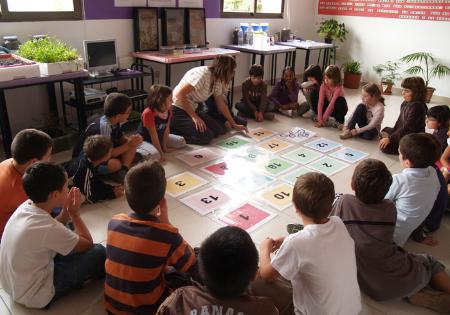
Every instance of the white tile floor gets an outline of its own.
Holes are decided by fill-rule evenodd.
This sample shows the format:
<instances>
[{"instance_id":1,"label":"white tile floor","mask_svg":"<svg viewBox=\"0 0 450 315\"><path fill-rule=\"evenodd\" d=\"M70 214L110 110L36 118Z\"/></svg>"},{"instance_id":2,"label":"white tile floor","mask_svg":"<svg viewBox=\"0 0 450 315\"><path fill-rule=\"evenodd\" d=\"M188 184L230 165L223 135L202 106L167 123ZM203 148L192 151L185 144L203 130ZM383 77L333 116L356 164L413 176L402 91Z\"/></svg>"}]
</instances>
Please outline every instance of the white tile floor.
<instances>
[{"instance_id":1,"label":"white tile floor","mask_svg":"<svg viewBox=\"0 0 450 315\"><path fill-rule=\"evenodd\" d=\"M77 314L89 315L100 314L104 312L102 304L102 284L98 282L90 285L59 301L49 311L30 310L12 301L6 292L0 288L0 314L11 314L15 315L30 314L62 315ZM212 220L210 216L201 216L174 198L168 197L170 220L180 231L184 238L194 246L198 246L205 237L219 228L219 224ZM91 205L85 205L82 209L82 216L91 232L95 242L105 242L107 224L113 214L130 211L123 197L119 199ZM380 303L364 296L362 314L437 314L425 309L415 307L403 301L395 301ZM449 238L450 234L450 216L446 216L440 229L435 236L440 242L438 246L431 248L420 244L409 242L405 247L412 252L433 254L446 265L450 266ZM326 137L340 142L337 130L328 128L315 129L311 120L300 118L289 118L277 114L275 122L265 122L259 125L278 132L285 131L295 126L300 126L318 132L320 136ZM286 235L285 225L298 219L293 208L290 207L282 211L278 211L278 216L250 234L257 245L266 236L275 236ZM393 174L402 170L396 156L388 156L379 151L375 141L366 141L359 139L349 139L344 144L369 153L371 158L379 159L386 163ZM386 112L383 126L393 126L398 116L400 104L402 100L400 95L386 97ZM350 193L350 179L355 166L351 166L331 177L338 192ZM166 175L170 176L189 169L172 154L165 165ZM347 90L346 93L351 112L360 101L359 90ZM216 184L221 184L215 179L199 170L190 169L195 173L212 181ZM70 155L66 152L54 155L54 160L60 162ZM450 104L450 100L435 97L432 104ZM250 127L260 126L253 121L250 121Z\"/></svg>"}]
</instances>

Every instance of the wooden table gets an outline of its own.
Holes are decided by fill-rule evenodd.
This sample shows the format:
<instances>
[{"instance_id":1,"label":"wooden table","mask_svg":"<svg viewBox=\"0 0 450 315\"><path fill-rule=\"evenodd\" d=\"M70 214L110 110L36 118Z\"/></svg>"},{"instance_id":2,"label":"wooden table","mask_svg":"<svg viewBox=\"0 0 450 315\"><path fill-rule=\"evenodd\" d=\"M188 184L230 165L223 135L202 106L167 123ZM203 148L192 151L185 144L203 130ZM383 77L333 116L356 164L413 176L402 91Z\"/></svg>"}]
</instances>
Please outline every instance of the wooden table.
<instances>
[{"instance_id":1,"label":"wooden table","mask_svg":"<svg viewBox=\"0 0 450 315\"><path fill-rule=\"evenodd\" d=\"M285 67L291 64L291 54L295 53L296 48L282 45L275 45L269 46L264 49L256 48L252 46L248 45L222 45L223 48L226 48L236 50L243 52L252 54L252 64L256 64L256 55L260 55L260 65L264 68L265 56L268 55L272 55L271 70L271 84L273 85L275 84L277 68L277 56L281 53L285 53Z\"/></svg>"},{"instance_id":2,"label":"wooden table","mask_svg":"<svg viewBox=\"0 0 450 315\"><path fill-rule=\"evenodd\" d=\"M322 69L323 70L328 66L330 57L330 50L336 51L335 50L337 46L334 44L330 44L321 42L317 42L308 40L304 41L300 40L291 40L293 41L281 42L277 42L276 44L284 46L291 47L302 50L306 50L306 53L304 69L305 69L309 66L309 62L310 52L313 50L320 50L318 61L319 66L320 64L320 58L321 50L324 49L325 51L323 56ZM296 51L293 56L293 60L292 63L295 68ZM336 60L336 55L334 52L334 64Z\"/></svg>"},{"instance_id":3,"label":"wooden table","mask_svg":"<svg viewBox=\"0 0 450 315\"><path fill-rule=\"evenodd\" d=\"M179 55L167 54L163 54L159 52L146 51L140 52L134 52L130 55L135 58L138 64L143 64L143 61L149 61L159 63L165 65L165 83L167 86L171 86L171 65L175 64L192 62L199 61L203 67L205 60L210 60L214 59L218 56L223 55L228 55L235 56L239 54L239 51L227 49L215 48L210 48L202 51L198 53L184 54Z\"/></svg>"},{"instance_id":4,"label":"wooden table","mask_svg":"<svg viewBox=\"0 0 450 315\"><path fill-rule=\"evenodd\" d=\"M7 158L11 157L11 152L12 136L5 95L5 90L45 84L47 85L47 90L49 97L50 107L50 111L54 116L58 117L58 113L55 90L54 83L71 80L74 84L75 96L75 101L77 105L77 114L79 121L86 121L84 91L83 80L88 77L88 71L86 70L76 72L54 75L20 79L0 82L0 124L3 141L4 151ZM80 130L83 131L86 126L80 126ZM32 105L32 100L30 100L30 105ZM26 115L26 113L21 114Z\"/></svg>"}]
</instances>

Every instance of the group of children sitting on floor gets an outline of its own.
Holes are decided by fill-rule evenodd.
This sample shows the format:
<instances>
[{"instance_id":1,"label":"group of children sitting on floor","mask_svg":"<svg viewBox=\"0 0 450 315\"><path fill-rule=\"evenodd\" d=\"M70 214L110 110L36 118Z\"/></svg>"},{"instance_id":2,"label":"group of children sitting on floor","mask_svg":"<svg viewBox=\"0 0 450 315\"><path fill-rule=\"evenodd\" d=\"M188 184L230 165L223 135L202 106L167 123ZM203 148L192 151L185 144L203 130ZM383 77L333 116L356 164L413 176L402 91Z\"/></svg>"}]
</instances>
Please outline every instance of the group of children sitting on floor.
<instances>
[{"instance_id":1,"label":"group of children sitting on floor","mask_svg":"<svg viewBox=\"0 0 450 315\"><path fill-rule=\"evenodd\" d=\"M111 314L357 314L361 309L360 290L377 301L406 297L411 303L442 312L450 312L450 280L443 265L430 255L414 255L401 248L409 238L432 246L438 242L428 234L438 229L447 207L450 153L447 143L450 111L447 106L426 107L423 80L413 76L402 82L404 100L395 128L383 129L379 146L384 152L397 153L404 172L392 176L384 163L373 159L366 159L357 165L350 183L355 195L344 195L336 200L333 182L323 174L309 173L299 177L293 190L293 204L303 224L285 238L268 238L261 243L259 253L247 232L236 227L224 227L209 236L198 249L193 249L169 221L164 167L154 159L136 162L143 143L147 142L146 151L164 162L165 154L186 144L182 137L170 134L172 93L169 87L155 85L150 88L148 108L143 112L137 135L124 135L119 125L127 120L131 110L131 102L127 96L117 93L109 94L105 102L104 115L88 126L80 143L75 147L72 161L63 168L50 162L52 139L39 130L27 129L17 134L12 143L12 158L0 163L0 195L9 197L0 199L0 280L5 291L17 302L31 308L44 308L89 280L105 278L105 308ZM337 66L328 66L323 77L318 66L309 67L300 86L290 68L284 70L282 79L268 97L261 67L252 66L249 79L243 83L243 99L236 106L240 114L260 121L273 119L272 107L286 114L312 112L318 127L329 126L342 127L341 139L357 136L366 139L377 138L384 113L384 101L377 87L371 84L362 87L362 102L346 122L347 106ZM106 246L95 244L79 213L84 198L91 202L124 196L132 210L130 214L116 214L108 224ZM301 89L307 102L298 105L296 96ZM435 130L433 135L424 133L426 116L427 127Z\"/></svg>"}]
</instances>

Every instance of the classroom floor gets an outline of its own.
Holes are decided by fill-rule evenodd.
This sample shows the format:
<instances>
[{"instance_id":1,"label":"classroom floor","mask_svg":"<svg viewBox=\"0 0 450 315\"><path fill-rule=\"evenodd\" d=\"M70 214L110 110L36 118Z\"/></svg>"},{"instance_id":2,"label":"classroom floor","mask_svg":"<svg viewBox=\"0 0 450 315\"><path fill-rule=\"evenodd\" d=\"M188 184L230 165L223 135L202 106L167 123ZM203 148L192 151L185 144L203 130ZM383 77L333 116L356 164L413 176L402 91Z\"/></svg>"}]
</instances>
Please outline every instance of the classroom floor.
<instances>
[{"instance_id":1,"label":"classroom floor","mask_svg":"<svg viewBox=\"0 0 450 315\"><path fill-rule=\"evenodd\" d=\"M30 310L12 301L8 294L0 287L0 315L9 314L18 315L31 314L62 315L81 314L85 315L104 314L102 302L102 282L95 282L59 301L46 311ZM281 133L298 126L317 132L319 136L343 143L347 146L369 153L369 157L382 160L388 167L392 173L399 173L402 169L396 156L390 156L379 152L376 141L367 141L359 139L340 140L338 130L330 128L315 129L310 119L285 117L277 114L275 121L258 124L253 121L249 121L250 128L263 127ZM204 238L221 226L211 216L202 216L185 205L175 198L167 196L169 208L169 215L171 223L178 228L185 239L193 246L198 246ZM130 211L124 198L94 204L89 204L82 207L82 215L95 241L105 244L107 223L114 214ZM277 214L274 218L250 233L256 245L267 236L275 237L287 234L285 225L299 220L291 206L281 211L270 209ZM417 253L428 253L434 255L446 265L450 267L450 253L448 249L450 244L450 215L446 215L440 229L434 236L440 241L436 247L430 247L409 241L406 246L409 251ZM394 301L379 303L363 295L363 309L361 314L437 314L426 309L415 307L404 301ZM220 186L224 185L217 179L196 168L191 168L177 159L176 153L170 155L164 166L167 178L188 170L210 181L210 185ZM386 111L383 126L393 126L398 115L402 98L399 94L386 97ZM335 185L336 192L351 193L350 179L354 169L354 163L331 177ZM351 112L360 101L359 90L345 90ZM69 155L69 151L53 155L53 159L58 162L64 161ZM450 104L448 99L440 99L436 97L431 104ZM211 146L212 150L220 152L217 147ZM231 136L227 134L223 139ZM250 198L257 198L254 194ZM240 92L235 98L239 97Z\"/></svg>"}]
</instances>

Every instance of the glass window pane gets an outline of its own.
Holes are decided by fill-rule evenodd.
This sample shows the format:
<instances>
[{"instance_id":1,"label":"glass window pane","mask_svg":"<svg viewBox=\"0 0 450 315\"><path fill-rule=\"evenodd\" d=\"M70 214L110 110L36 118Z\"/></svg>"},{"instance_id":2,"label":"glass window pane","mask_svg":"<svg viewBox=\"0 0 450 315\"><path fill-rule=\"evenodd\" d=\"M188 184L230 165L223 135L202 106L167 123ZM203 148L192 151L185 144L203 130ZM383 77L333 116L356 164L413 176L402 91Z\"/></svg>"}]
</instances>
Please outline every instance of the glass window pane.
<instances>
[{"instance_id":1,"label":"glass window pane","mask_svg":"<svg viewBox=\"0 0 450 315\"><path fill-rule=\"evenodd\" d=\"M254 11L254 1L252 0L223 0L224 5L223 10L223 12L234 12L253 13Z\"/></svg>"},{"instance_id":2,"label":"glass window pane","mask_svg":"<svg viewBox=\"0 0 450 315\"><path fill-rule=\"evenodd\" d=\"M257 8L256 12L259 13L282 13L282 0L257 0Z\"/></svg>"},{"instance_id":3,"label":"glass window pane","mask_svg":"<svg viewBox=\"0 0 450 315\"><path fill-rule=\"evenodd\" d=\"M73 0L37 0L39 1L33 0L7 0L8 4L8 10L11 12L70 12L74 10Z\"/></svg>"}]
</instances>

